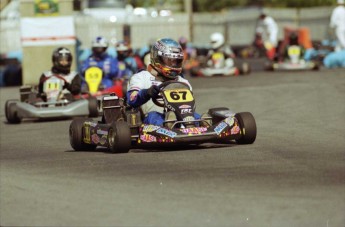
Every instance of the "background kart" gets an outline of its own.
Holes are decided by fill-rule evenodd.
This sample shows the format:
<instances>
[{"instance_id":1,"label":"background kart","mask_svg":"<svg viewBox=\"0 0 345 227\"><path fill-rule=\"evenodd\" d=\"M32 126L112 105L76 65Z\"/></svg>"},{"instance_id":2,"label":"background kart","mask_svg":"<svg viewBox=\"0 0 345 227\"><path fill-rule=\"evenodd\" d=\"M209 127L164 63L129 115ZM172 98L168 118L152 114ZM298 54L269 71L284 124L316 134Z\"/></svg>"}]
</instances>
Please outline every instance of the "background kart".
<instances>
[{"instance_id":1,"label":"background kart","mask_svg":"<svg viewBox=\"0 0 345 227\"><path fill-rule=\"evenodd\" d=\"M225 59L224 54L222 53L217 52L212 54L211 59L204 62L200 62L199 64L194 67L190 69L191 75L192 76L212 77L215 76L231 76L244 75L249 74L251 70L250 65L246 62L236 63L235 64L233 59ZM226 64L226 61L231 61L234 63L230 64Z\"/></svg>"},{"instance_id":2,"label":"background kart","mask_svg":"<svg viewBox=\"0 0 345 227\"><path fill-rule=\"evenodd\" d=\"M117 153L128 152L130 148L143 145L166 144L182 144L180 143L198 144L206 142L221 142L234 140L239 144L250 144L254 142L256 138L256 125L255 120L252 114L248 112L234 113L227 108L222 107L209 109L207 114L205 114L199 119L194 119L195 107L195 102L193 94L190 90L188 85L180 82L166 82L160 85L161 90L159 99L153 99L154 103L165 108L166 119L162 126L152 125L142 123L143 117L139 109L130 108L126 106L123 100L114 95L103 97L103 116L101 121L97 122L90 119L76 119L71 122L69 131L70 143L73 149L78 151L83 150L93 150L98 146L108 147L110 151Z\"/></svg>"},{"instance_id":3,"label":"background kart","mask_svg":"<svg viewBox=\"0 0 345 227\"><path fill-rule=\"evenodd\" d=\"M5 113L7 121L12 124L21 122L23 118L34 119L42 119L65 118L80 116L98 117L98 106L97 99L93 97L86 99L81 97L80 99L74 97L69 93L63 93L63 81L59 78L53 76L46 80L44 86L45 96L43 99L38 96L38 91L32 86L22 86L20 89L20 100L12 99L14 100L7 100L5 104Z\"/></svg>"},{"instance_id":4,"label":"background kart","mask_svg":"<svg viewBox=\"0 0 345 227\"><path fill-rule=\"evenodd\" d=\"M265 69L268 70L283 71L304 70L318 70L319 68L319 64L315 61L306 61L303 59L302 52L302 46L293 45L288 47L287 52L288 57L283 61L279 62L275 62L271 61L265 63Z\"/></svg>"}]
</instances>

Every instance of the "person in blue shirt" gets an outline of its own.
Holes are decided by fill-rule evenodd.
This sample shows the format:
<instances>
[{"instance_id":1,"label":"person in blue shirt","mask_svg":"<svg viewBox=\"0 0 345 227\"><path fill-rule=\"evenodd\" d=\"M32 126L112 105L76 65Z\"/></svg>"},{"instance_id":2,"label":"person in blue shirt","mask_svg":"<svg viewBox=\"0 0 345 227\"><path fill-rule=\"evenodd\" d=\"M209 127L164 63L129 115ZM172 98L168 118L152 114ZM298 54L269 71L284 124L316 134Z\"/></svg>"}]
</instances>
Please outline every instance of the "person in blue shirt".
<instances>
[{"instance_id":1,"label":"person in blue shirt","mask_svg":"<svg viewBox=\"0 0 345 227\"><path fill-rule=\"evenodd\" d=\"M127 79L138 71L138 67L136 61L132 55L132 49L129 44L125 41L119 41L116 45L117 57L119 68L118 77L121 78Z\"/></svg>"},{"instance_id":2,"label":"person in blue shirt","mask_svg":"<svg viewBox=\"0 0 345 227\"><path fill-rule=\"evenodd\" d=\"M87 58L83 64L81 71L82 71L82 75L85 75L85 72L88 68L93 67L98 67L103 70L103 75L102 82L103 88L108 88L112 86L115 79L117 79L119 70L118 67L118 63L117 59L109 55L106 51L108 47L108 42L104 37L100 36L98 36L92 42L92 54Z\"/></svg>"}]
</instances>

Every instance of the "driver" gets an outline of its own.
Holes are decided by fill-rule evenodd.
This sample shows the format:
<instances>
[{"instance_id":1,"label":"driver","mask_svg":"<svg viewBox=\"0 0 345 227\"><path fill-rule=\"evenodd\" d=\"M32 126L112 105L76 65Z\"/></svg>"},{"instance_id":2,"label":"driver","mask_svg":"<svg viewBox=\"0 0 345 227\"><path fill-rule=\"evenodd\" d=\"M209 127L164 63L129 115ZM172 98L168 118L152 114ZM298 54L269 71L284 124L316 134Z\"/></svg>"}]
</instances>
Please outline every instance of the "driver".
<instances>
[{"instance_id":1,"label":"driver","mask_svg":"<svg viewBox=\"0 0 345 227\"><path fill-rule=\"evenodd\" d=\"M97 36L92 42L92 53L84 63L82 67L82 74L84 75L86 70L91 67L98 67L103 70L104 75L102 79L102 85L106 88L113 86L113 82L116 78L118 74L118 63L117 59L109 55L106 51L108 48L108 42L104 37L100 36Z\"/></svg>"},{"instance_id":2,"label":"driver","mask_svg":"<svg viewBox=\"0 0 345 227\"><path fill-rule=\"evenodd\" d=\"M44 88L44 82L52 76L56 76L63 80L64 80L64 84L63 89L66 89L74 95L79 94L81 89L81 81L80 77L76 71L71 71L71 67L73 58L71 52L68 48L62 47L57 47L53 52L52 57L52 61L53 65L50 71L44 72L41 76L39 80L38 91L41 98L45 101L45 95L43 90Z\"/></svg>"},{"instance_id":3,"label":"driver","mask_svg":"<svg viewBox=\"0 0 345 227\"><path fill-rule=\"evenodd\" d=\"M150 57L150 63L146 70L141 71L133 75L130 79L128 86L127 101L130 106L136 108L140 106L145 116L143 123L163 126L164 119L171 120L172 115L168 114L164 117L163 108L155 105L151 99L157 97L160 91L158 85L166 81L177 81L185 83L192 89L192 88L189 82L181 76L183 60L184 59L183 50L178 42L169 38L163 38L155 42L151 48ZM194 116L197 120L201 117L197 114Z\"/></svg>"},{"instance_id":4,"label":"driver","mask_svg":"<svg viewBox=\"0 0 345 227\"><path fill-rule=\"evenodd\" d=\"M232 67L234 66L234 62L233 58L235 58L235 55L230 46L225 44L225 39L223 34L218 32L211 34L210 39L211 47L212 47L209 51L207 57L209 59L207 63L209 67L214 67L214 60L212 59L214 54L217 53L222 53L224 57L226 67Z\"/></svg>"}]
</instances>

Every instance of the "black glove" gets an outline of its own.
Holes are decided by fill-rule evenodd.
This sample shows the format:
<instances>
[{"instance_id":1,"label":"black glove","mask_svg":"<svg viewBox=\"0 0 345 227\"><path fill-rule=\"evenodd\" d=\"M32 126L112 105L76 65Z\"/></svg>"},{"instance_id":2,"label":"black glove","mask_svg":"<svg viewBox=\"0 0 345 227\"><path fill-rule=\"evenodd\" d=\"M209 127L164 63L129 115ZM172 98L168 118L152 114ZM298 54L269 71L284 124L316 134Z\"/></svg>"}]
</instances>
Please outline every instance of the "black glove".
<instances>
[{"instance_id":1,"label":"black glove","mask_svg":"<svg viewBox=\"0 0 345 227\"><path fill-rule=\"evenodd\" d=\"M147 88L146 96L148 99L151 98L157 98L157 96L158 96L160 92L160 88L156 85L152 85L148 90Z\"/></svg>"},{"instance_id":2,"label":"black glove","mask_svg":"<svg viewBox=\"0 0 345 227\"><path fill-rule=\"evenodd\" d=\"M65 82L63 86L63 89L68 89L68 91L70 87L70 83L66 82Z\"/></svg>"}]
</instances>

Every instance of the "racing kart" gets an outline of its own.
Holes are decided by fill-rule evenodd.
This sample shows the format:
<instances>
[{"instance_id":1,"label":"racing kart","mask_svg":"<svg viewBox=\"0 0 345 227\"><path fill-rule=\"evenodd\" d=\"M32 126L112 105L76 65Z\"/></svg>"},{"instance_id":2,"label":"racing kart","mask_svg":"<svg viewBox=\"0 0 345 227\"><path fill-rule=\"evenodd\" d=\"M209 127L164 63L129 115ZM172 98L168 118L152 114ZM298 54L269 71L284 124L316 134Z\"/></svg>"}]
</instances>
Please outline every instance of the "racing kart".
<instances>
[{"instance_id":1,"label":"racing kart","mask_svg":"<svg viewBox=\"0 0 345 227\"><path fill-rule=\"evenodd\" d=\"M8 122L12 124L20 123L24 118L31 119L44 119L67 118L81 116L98 117L98 106L97 99L93 97L89 97L88 99L82 98L76 98L70 93L64 93L63 86L64 82L60 77L52 76L46 80L44 84L44 97L39 97L37 89L33 86L28 85L20 87L20 100L14 99L5 101L5 115Z\"/></svg>"},{"instance_id":2,"label":"racing kart","mask_svg":"<svg viewBox=\"0 0 345 227\"><path fill-rule=\"evenodd\" d=\"M191 76L213 77L214 76L230 76L245 75L249 74L251 70L250 66L247 62L243 62L240 64L235 64L233 60L234 59L225 59L225 57L223 53L219 52L216 52L212 54L211 59L210 59L204 63L200 63L197 67L193 67L190 71L191 71ZM232 63L227 63L230 62Z\"/></svg>"},{"instance_id":3,"label":"racing kart","mask_svg":"<svg viewBox=\"0 0 345 227\"><path fill-rule=\"evenodd\" d=\"M148 146L168 144L199 144L207 142L223 143L233 140L240 144L251 144L255 141L257 132L255 119L251 113L247 112L234 113L227 108L222 107L209 109L207 114L203 114L200 119L195 119L195 102L193 94L188 85L180 82L165 82L160 85L160 94L158 98L152 99L155 104L164 107L165 114L166 118L162 126L143 123L143 116L140 109L128 107L125 102L114 94L103 97L103 115L101 121L94 121L91 119L75 119L71 122L69 130L70 145L75 151L90 150L94 150L98 146L107 147L111 152L118 153L123 153L127 152L132 148L143 146Z\"/></svg>"},{"instance_id":4,"label":"racing kart","mask_svg":"<svg viewBox=\"0 0 345 227\"><path fill-rule=\"evenodd\" d=\"M297 45L292 45L287 48L287 56L288 56L284 61L272 62L274 61L269 61L265 63L265 69L271 71L285 71L304 70L318 70L319 68L319 64L315 61L306 61L303 59L302 52L302 47Z\"/></svg>"}]
</instances>

